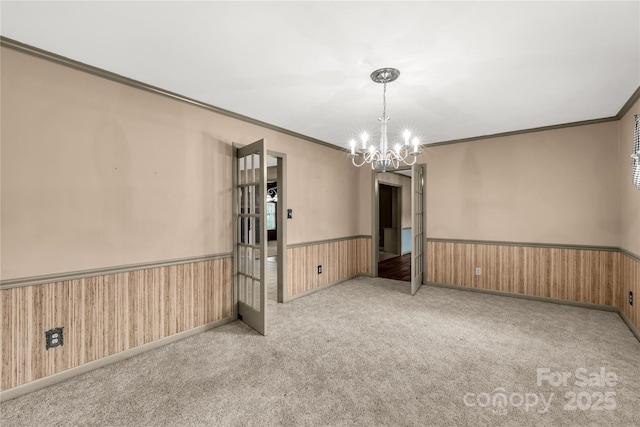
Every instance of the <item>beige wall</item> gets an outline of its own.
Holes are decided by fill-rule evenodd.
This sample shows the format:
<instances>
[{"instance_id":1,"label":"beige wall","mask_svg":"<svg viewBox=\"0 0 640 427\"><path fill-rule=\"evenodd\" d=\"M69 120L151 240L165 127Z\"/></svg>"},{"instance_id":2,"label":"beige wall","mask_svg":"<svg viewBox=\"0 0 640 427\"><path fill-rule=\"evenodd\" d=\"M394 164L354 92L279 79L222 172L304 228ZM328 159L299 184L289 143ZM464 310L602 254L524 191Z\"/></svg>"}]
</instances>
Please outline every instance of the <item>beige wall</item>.
<instances>
[{"instance_id":1,"label":"beige wall","mask_svg":"<svg viewBox=\"0 0 640 427\"><path fill-rule=\"evenodd\" d=\"M424 148L420 161L427 163L427 210L428 237L481 240L615 246L619 244L620 221L617 209L619 202L618 187L617 121L569 128Z\"/></svg>"},{"instance_id":2,"label":"beige wall","mask_svg":"<svg viewBox=\"0 0 640 427\"><path fill-rule=\"evenodd\" d=\"M159 95L127 86L2 47L1 81L2 99L1 192L1 279L9 279L231 252L232 142L246 143L265 138L270 149L286 153L288 164L288 207L294 210L294 218L288 222L288 244L371 233L359 218L369 215L370 207L362 214L363 202L354 183L366 176L351 166L343 152L241 121Z\"/></svg>"},{"instance_id":3,"label":"beige wall","mask_svg":"<svg viewBox=\"0 0 640 427\"><path fill-rule=\"evenodd\" d=\"M232 250L231 219L231 142L248 143L264 137L270 149L286 153L288 162L288 208L293 209L293 219L288 221L288 244L295 244L371 233L371 169L352 167L344 153L281 133L4 48L2 52L2 279L7 279L227 252ZM620 121L426 148L419 161L427 163L428 237L617 246L640 253L638 215L640 203L624 170L629 167L633 114L638 104Z\"/></svg>"},{"instance_id":4,"label":"beige wall","mask_svg":"<svg viewBox=\"0 0 640 427\"><path fill-rule=\"evenodd\" d=\"M640 257L640 192L632 185L631 174L631 160L630 156L632 151L635 124L634 117L635 114L640 114L640 101L638 101L620 121L619 156L619 164L618 168L619 172L620 204L620 247L635 254Z\"/></svg>"}]
</instances>

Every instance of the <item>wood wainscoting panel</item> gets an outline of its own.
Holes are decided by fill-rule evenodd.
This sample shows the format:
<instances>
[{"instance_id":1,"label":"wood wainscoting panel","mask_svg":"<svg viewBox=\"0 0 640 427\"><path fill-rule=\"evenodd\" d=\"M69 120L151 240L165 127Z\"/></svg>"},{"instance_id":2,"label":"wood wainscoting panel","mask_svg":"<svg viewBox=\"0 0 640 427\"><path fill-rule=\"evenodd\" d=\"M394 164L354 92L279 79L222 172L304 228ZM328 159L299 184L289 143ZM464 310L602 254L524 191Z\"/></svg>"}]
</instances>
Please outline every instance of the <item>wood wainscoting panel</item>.
<instances>
[{"instance_id":1,"label":"wood wainscoting panel","mask_svg":"<svg viewBox=\"0 0 640 427\"><path fill-rule=\"evenodd\" d=\"M631 257L624 253L620 253L620 276L619 297L616 302L616 306L623 311L631 323L640 331L640 261ZM633 291L633 305L629 305L629 291Z\"/></svg>"},{"instance_id":2,"label":"wood wainscoting panel","mask_svg":"<svg viewBox=\"0 0 640 427\"><path fill-rule=\"evenodd\" d=\"M428 281L491 290L589 303L616 306L620 271L620 253L616 251L547 247L437 241L428 241ZM476 266L481 268L481 275L475 275Z\"/></svg>"},{"instance_id":3,"label":"wood wainscoting panel","mask_svg":"<svg viewBox=\"0 0 640 427\"><path fill-rule=\"evenodd\" d=\"M371 237L359 237L327 242L312 243L307 245L291 247L287 249L288 284L287 297L292 297L338 281L353 277L359 274L371 274L370 256L371 250ZM322 265L322 273L318 275L317 270L318 265Z\"/></svg>"},{"instance_id":4,"label":"wood wainscoting panel","mask_svg":"<svg viewBox=\"0 0 640 427\"><path fill-rule=\"evenodd\" d=\"M2 371L0 375L1 390L5 390L190 329L232 316L233 312L233 274L232 258L222 258L44 284L0 290L0 304L2 323ZM64 345L45 350L45 330L63 326Z\"/></svg>"}]
</instances>

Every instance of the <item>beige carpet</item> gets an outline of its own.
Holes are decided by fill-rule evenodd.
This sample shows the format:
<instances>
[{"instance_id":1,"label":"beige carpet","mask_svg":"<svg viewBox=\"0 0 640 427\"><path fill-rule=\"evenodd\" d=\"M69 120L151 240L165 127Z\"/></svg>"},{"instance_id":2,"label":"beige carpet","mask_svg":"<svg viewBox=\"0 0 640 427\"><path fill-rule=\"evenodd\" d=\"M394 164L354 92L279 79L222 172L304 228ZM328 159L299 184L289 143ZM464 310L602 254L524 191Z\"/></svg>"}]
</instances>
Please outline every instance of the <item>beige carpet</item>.
<instances>
[{"instance_id":1,"label":"beige carpet","mask_svg":"<svg viewBox=\"0 0 640 427\"><path fill-rule=\"evenodd\" d=\"M127 426L252 426L341 426L360 425L416 426L423 425L456 426L473 425L640 426L640 344L615 313L425 286L412 298L406 283L379 279L358 278L284 305L271 303L270 335L262 338L241 322L235 322L66 381L2 404L1 426L90 425ZM507 402L501 407L493 396L503 392ZM571 373L566 384L553 382L566 372ZM581 385L581 377L591 374L591 384Z\"/></svg>"}]
</instances>

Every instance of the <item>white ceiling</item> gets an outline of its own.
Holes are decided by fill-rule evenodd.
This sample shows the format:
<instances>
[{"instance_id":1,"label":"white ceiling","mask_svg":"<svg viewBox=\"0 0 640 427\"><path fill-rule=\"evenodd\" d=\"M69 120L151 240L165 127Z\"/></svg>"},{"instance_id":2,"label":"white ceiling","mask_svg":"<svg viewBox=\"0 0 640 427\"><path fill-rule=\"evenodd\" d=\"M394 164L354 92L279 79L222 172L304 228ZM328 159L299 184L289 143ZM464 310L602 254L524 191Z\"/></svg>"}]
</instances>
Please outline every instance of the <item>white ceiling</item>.
<instances>
[{"instance_id":1,"label":"white ceiling","mask_svg":"<svg viewBox=\"0 0 640 427\"><path fill-rule=\"evenodd\" d=\"M347 141L364 129L376 131L382 108L382 86L371 81L368 75L379 67L398 67L401 77L388 86L387 99L392 135L409 125L425 144L614 116L640 85L640 2L586 1L554 2L268 2L170 2L150 1L128 2L24 2L1 1L0 32L3 36L329 143L346 147Z\"/></svg>"}]
</instances>

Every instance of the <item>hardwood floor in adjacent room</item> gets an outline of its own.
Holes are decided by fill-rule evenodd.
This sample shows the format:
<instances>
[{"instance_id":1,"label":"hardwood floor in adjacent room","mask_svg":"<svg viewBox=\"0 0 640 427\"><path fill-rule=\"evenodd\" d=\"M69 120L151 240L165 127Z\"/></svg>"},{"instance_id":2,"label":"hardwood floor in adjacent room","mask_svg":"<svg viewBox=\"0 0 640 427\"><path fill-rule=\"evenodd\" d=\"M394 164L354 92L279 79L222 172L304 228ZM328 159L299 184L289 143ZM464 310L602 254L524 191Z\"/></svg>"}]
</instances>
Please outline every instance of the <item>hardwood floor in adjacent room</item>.
<instances>
[{"instance_id":1,"label":"hardwood floor in adjacent room","mask_svg":"<svg viewBox=\"0 0 640 427\"><path fill-rule=\"evenodd\" d=\"M378 277L404 281L411 281L411 253L410 253L385 260L378 263Z\"/></svg>"}]
</instances>

